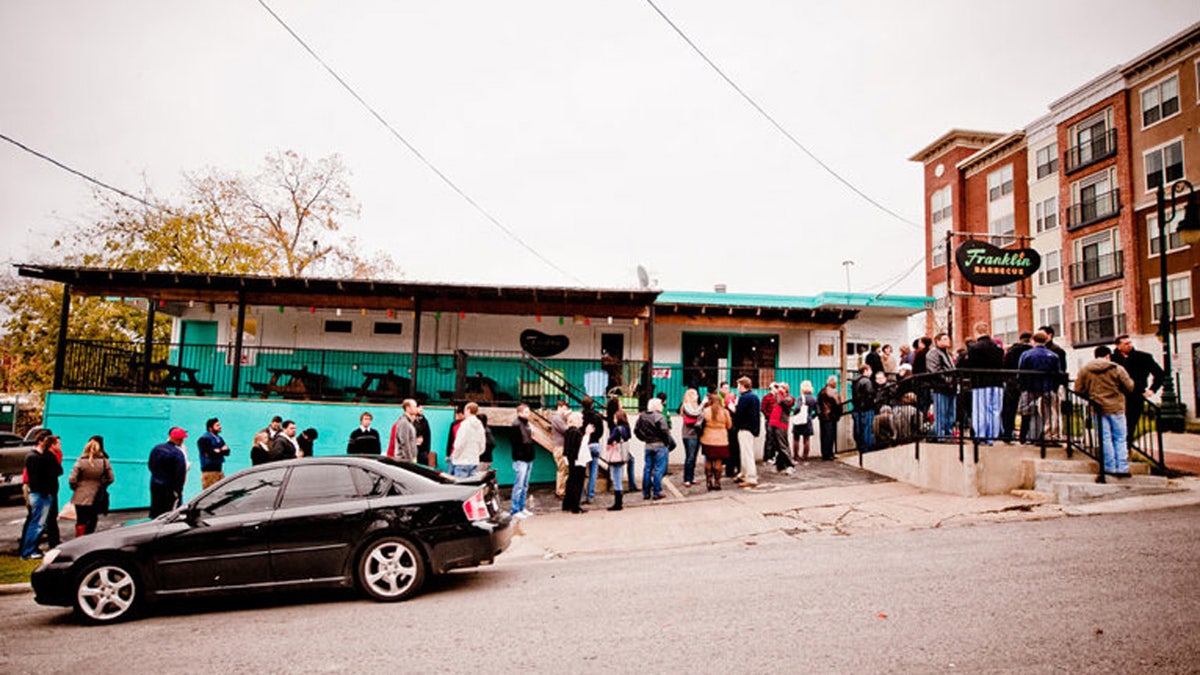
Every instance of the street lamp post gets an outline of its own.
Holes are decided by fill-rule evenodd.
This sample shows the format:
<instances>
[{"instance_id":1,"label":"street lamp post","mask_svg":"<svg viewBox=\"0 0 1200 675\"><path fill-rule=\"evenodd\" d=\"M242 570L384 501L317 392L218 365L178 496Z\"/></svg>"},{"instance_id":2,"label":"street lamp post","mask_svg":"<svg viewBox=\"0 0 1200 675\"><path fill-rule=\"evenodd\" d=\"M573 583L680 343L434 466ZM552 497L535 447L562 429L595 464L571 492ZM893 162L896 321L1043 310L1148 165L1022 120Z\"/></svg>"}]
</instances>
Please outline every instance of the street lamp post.
<instances>
[{"instance_id":1,"label":"street lamp post","mask_svg":"<svg viewBox=\"0 0 1200 675\"><path fill-rule=\"evenodd\" d=\"M1197 211L1193 184L1185 180L1178 180L1170 186L1170 216L1167 215L1167 190L1161 182L1156 189L1157 205L1160 271L1160 294L1161 308L1159 318L1159 330L1163 353L1164 382L1162 388L1162 400L1158 424L1161 431L1182 432L1185 428L1185 408L1179 400L1174 381L1171 353L1171 323L1172 309L1169 291L1167 257L1168 251L1167 222L1176 218L1176 198L1183 190L1187 190L1188 198L1184 211L1184 216L1176 228L1190 245L1200 241L1200 215Z\"/></svg>"}]
</instances>

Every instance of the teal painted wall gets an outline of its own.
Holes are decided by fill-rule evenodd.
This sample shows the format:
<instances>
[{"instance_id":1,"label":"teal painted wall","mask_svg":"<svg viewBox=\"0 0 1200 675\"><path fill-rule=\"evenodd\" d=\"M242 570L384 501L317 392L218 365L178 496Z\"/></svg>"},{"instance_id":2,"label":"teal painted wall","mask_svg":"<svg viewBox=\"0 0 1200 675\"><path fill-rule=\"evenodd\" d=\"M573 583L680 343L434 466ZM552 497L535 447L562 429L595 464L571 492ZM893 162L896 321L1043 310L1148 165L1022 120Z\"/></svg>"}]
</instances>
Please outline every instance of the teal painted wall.
<instances>
[{"instance_id":1,"label":"teal painted wall","mask_svg":"<svg viewBox=\"0 0 1200 675\"><path fill-rule=\"evenodd\" d=\"M344 454L349 434L357 425L362 411L370 411L385 445L393 423L402 412L399 405L334 403L229 398L51 392L46 399L44 425L62 438L64 470L59 499L64 504L71 500L66 478L86 442L93 435L102 435L114 468L116 481L110 490L113 509L146 508L149 504L149 473L146 464L151 448L164 441L171 426L184 427L190 434L184 445L191 463L183 499L189 499L200 491L199 455L194 442L205 432L204 422L213 416L222 420L223 436L233 451L225 466L226 476L250 466L249 452L255 432L265 427L274 414L296 421L298 429L314 427L319 435L314 451L317 456ZM441 469L445 470L445 448L454 413L449 408L425 407ZM511 446L505 433L498 433L493 465L500 484L512 484ZM556 469L550 452L539 452L532 475L533 482L553 481Z\"/></svg>"}]
</instances>

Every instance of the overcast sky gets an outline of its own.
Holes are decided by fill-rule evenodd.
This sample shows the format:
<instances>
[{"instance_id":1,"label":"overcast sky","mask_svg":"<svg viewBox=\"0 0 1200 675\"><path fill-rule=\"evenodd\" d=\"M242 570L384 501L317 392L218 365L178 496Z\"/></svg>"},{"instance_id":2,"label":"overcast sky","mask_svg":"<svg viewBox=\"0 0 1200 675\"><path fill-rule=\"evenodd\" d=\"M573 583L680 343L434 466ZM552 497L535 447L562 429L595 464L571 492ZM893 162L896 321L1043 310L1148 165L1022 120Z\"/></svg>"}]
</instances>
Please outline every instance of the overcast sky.
<instances>
[{"instance_id":1,"label":"overcast sky","mask_svg":"<svg viewBox=\"0 0 1200 675\"><path fill-rule=\"evenodd\" d=\"M853 291L875 291L922 256L922 232L873 207L821 170L722 81L643 0L504 2L310 2L267 0L271 7L407 139L499 221L576 278L567 278L530 254L455 194L369 115L254 0L57 2L0 0L0 132L113 185L138 193L145 182L161 195L178 194L184 172L210 168L253 173L270 151L293 149L314 158L338 152L352 172L351 186L362 207L361 219L346 224L365 246L390 253L407 280L631 287L641 263L663 289L704 290L725 282L731 292L806 294L846 289L844 260L850 260ZM740 86L813 153L868 195L915 223L923 223L921 168L906 158L952 127L1011 132L1044 114L1051 101L1200 20L1196 0L1055 0L862 2L655 0L662 10ZM45 250L58 235L96 215L88 183L0 141L0 234L6 262L53 261ZM923 293L920 269L890 292Z\"/></svg>"}]
</instances>

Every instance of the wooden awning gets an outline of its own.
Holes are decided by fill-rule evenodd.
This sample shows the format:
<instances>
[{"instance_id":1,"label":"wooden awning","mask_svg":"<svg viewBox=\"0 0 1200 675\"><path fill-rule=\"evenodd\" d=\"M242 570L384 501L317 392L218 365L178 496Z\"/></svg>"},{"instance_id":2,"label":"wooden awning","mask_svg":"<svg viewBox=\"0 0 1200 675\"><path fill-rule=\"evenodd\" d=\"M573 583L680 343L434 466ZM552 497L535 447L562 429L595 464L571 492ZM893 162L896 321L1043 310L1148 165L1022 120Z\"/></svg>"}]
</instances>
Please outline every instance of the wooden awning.
<instances>
[{"instance_id":1,"label":"wooden awning","mask_svg":"<svg viewBox=\"0 0 1200 675\"><path fill-rule=\"evenodd\" d=\"M619 318L646 317L659 294L658 290L517 286L489 286L353 279L309 278L160 271L144 271L31 264L17 264L19 276L69 284L73 294L89 296L145 298L160 304L168 314L175 303L238 303L241 298L247 305L412 311L419 302L422 312L461 312L508 315L561 315L608 316Z\"/></svg>"}]
</instances>

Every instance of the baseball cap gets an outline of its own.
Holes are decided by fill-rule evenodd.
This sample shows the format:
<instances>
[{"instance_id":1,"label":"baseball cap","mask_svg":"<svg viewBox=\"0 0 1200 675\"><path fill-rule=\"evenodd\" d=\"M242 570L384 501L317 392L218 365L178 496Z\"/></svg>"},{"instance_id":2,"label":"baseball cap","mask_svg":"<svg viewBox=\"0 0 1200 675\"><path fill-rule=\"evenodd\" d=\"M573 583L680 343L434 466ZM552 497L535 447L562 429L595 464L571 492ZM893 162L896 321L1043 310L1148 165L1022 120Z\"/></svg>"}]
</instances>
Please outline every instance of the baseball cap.
<instances>
[{"instance_id":1,"label":"baseball cap","mask_svg":"<svg viewBox=\"0 0 1200 675\"><path fill-rule=\"evenodd\" d=\"M187 431L179 427L172 427L169 432L169 438L175 441L184 439L188 436Z\"/></svg>"}]
</instances>

